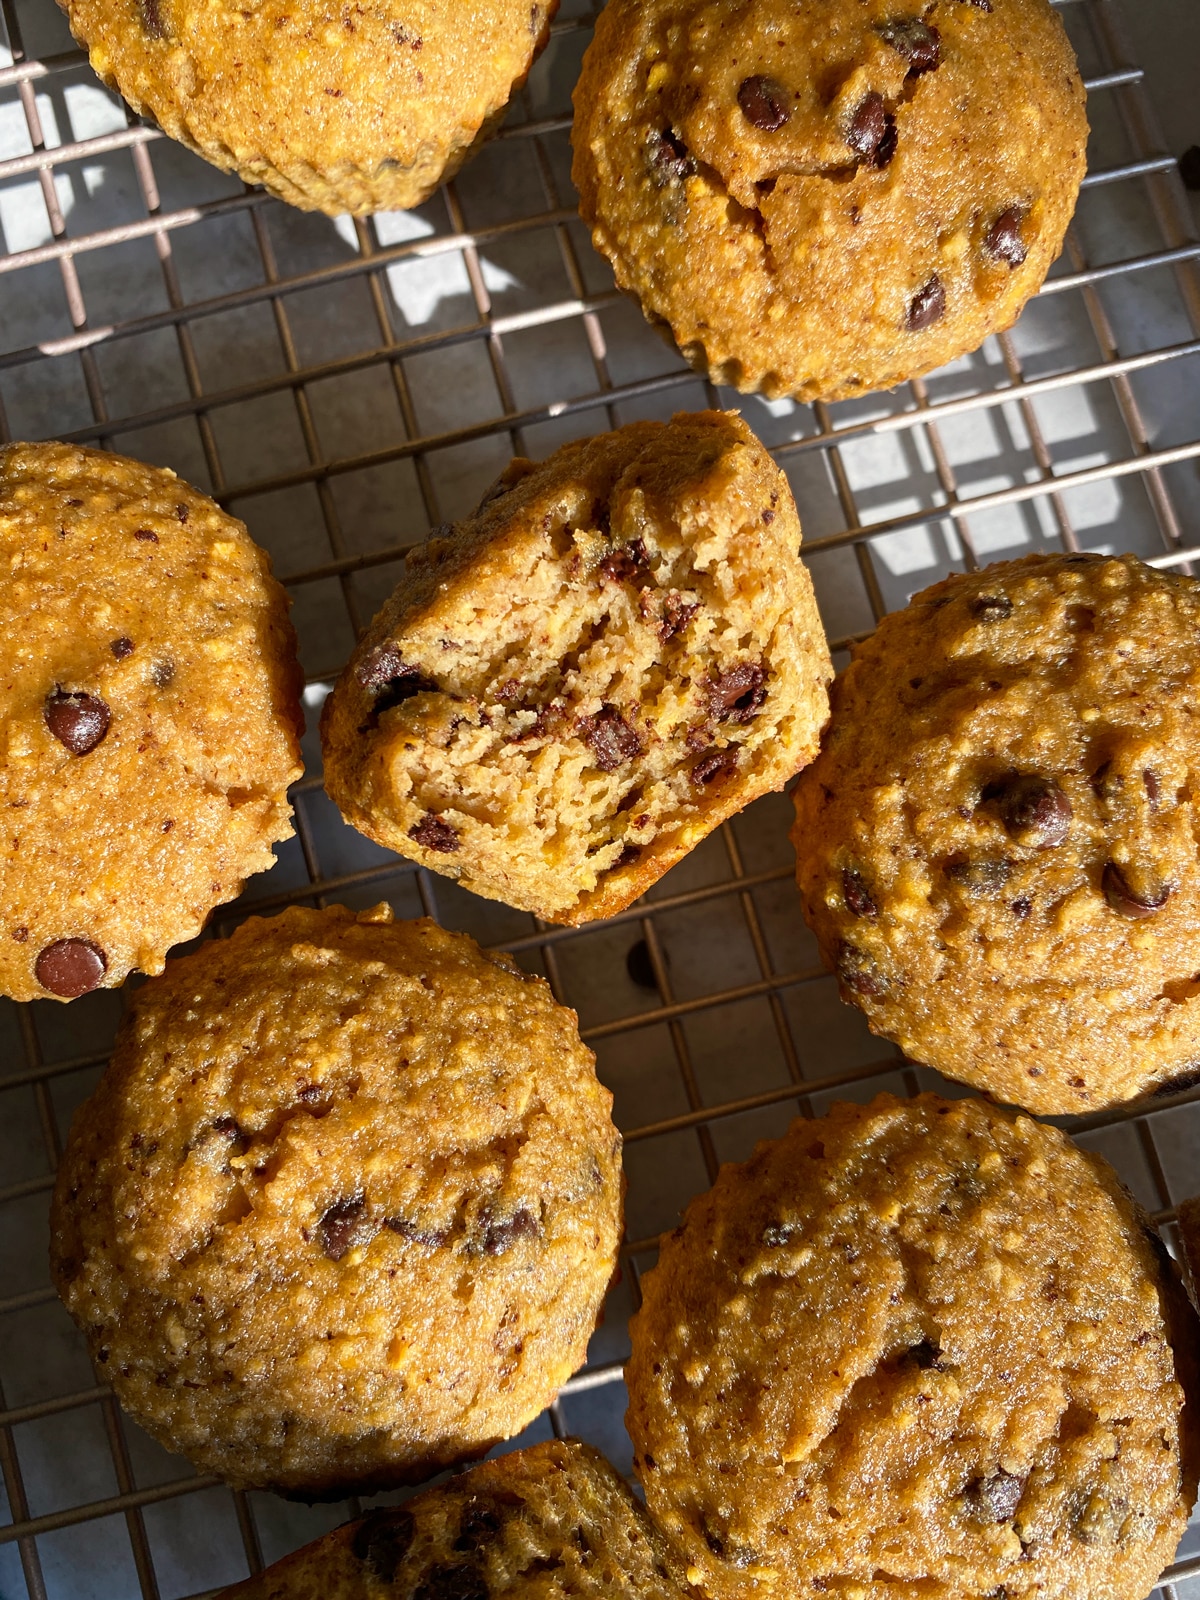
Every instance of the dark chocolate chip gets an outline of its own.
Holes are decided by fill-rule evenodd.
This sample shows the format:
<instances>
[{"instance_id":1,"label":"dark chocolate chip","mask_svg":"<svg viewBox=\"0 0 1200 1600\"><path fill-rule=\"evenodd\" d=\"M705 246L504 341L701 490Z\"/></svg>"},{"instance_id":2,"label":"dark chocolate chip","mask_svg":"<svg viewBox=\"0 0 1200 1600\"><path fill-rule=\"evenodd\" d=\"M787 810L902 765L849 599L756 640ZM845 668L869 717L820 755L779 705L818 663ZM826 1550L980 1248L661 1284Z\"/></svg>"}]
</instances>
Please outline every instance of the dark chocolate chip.
<instances>
[{"instance_id":1,"label":"dark chocolate chip","mask_svg":"<svg viewBox=\"0 0 1200 1600\"><path fill-rule=\"evenodd\" d=\"M408 836L423 847L438 853L453 853L460 848L461 841L457 830L450 824L432 812L426 812L416 824L408 830Z\"/></svg>"},{"instance_id":2,"label":"dark chocolate chip","mask_svg":"<svg viewBox=\"0 0 1200 1600\"><path fill-rule=\"evenodd\" d=\"M23 925L12 930L11 936L14 941L20 943L25 943L28 939L28 928Z\"/></svg>"},{"instance_id":3,"label":"dark chocolate chip","mask_svg":"<svg viewBox=\"0 0 1200 1600\"><path fill-rule=\"evenodd\" d=\"M161 688L167 687L173 682L176 670L173 660L162 660L153 663L150 669L150 677L155 686Z\"/></svg>"},{"instance_id":4,"label":"dark chocolate chip","mask_svg":"<svg viewBox=\"0 0 1200 1600\"><path fill-rule=\"evenodd\" d=\"M611 870L616 870L631 865L641 857L642 847L632 842L625 842L620 853L613 863Z\"/></svg>"},{"instance_id":5,"label":"dark chocolate chip","mask_svg":"<svg viewBox=\"0 0 1200 1600\"><path fill-rule=\"evenodd\" d=\"M1151 916L1165 905L1174 890L1172 884L1157 884L1152 888L1131 884L1126 872L1114 862L1109 861L1102 872L1101 887L1110 908L1127 919L1138 920Z\"/></svg>"},{"instance_id":6,"label":"dark chocolate chip","mask_svg":"<svg viewBox=\"0 0 1200 1600\"><path fill-rule=\"evenodd\" d=\"M688 177L695 174L697 167L685 144L673 130L669 128L661 131L653 130L647 139L647 156L651 174L660 187L675 182L681 182Z\"/></svg>"},{"instance_id":7,"label":"dark chocolate chip","mask_svg":"<svg viewBox=\"0 0 1200 1600\"><path fill-rule=\"evenodd\" d=\"M1151 809L1156 810L1161 793L1161 786L1159 776L1153 768L1144 768L1142 774L1144 787Z\"/></svg>"},{"instance_id":8,"label":"dark chocolate chip","mask_svg":"<svg viewBox=\"0 0 1200 1600\"><path fill-rule=\"evenodd\" d=\"M662 619L658 629L660 640L664 643L685 629L692 618L700 608L699 602L688 598L676 591L670 591L663 600Z\"/></svg>"},{"instance_id":9,"label":"dark chocolate chip","mask_svg":"<svg viewBox=\"0 0 1200 1600\"><path fill-rule=\"evenodd\" d=\"M353 1554L383 1583L392 1583L412 1544L415 1533L415 1523L411 1514L402 1507L387 1507L372 1511L355 1526L351 1546Z\"/></svg>"},{"instance_id":10,"label":"dark chocolate chip","mask_svg":"<svg viewBox=\"0 0 1200 1600\"><path fill-rule=\"evenodd\" d=\"M1092 788L1098 799L1110 803L1117 799L1124 787L1124 777L1121 773L1113 771L1111 761L1106 761L1093 773L1089 781Z\"/></svg>"},{"instance_id":11,"label":"dark chocolate chip","mask_svg":"<svg viewBox=\"0 0 1200 1600\"><path fill-rule=\"evenodd\" d=\"M1013 863L1005 858L991 858L973 859L965 857L953 857L946 863L946 872L948 877L972 895L989 896L999 894L1006 884L1011 874Z\"/></svg>"},{"instance_id":12,"label":"dark chocolate chip","mask_svg":"<svg viewBox=\"0 0 1200 1600\"><path fill-rule=\"evenodd\" d=\"M745 79L738 89L737 100L742 113L753 126L761 131L776 131L787 122L790 114L788 103L789 94L786 88L773 79L762 75L755 75Z\"/></svg>"},{"instance_id":13,"label":"dark chocolate chip","mask_svg":"<svg viewBox=\"0 0 1200 1600\"><path fill-rule=\"evenodd\" d=\"M110 641L110 651L116 660L122 660L132 653L135 647L133 641L127 636L122 636Z\"/></svg>"},{"instance_id":14,"label":"dark chocolate chip","mask_svg":"<svg viewBox=\"0 0 1200 1600\"><path fill-rule=\"evenodd\" d=\"M513 1514L523 1509L526 1503L521 1496L510 1491L494 1491L486 1496L475 1495L464 1505L454 1546L456 1552L474 1552L496 1541Z\"/></svg>"},{"instance_id":15,"label":"dark chocolate chip","mask_svg":"<svg viewBox=\"0 0 1200 1600\"><path fill-rule=\"evenodd\" d=\"M44 704L44 719L49 730L73 755L80 756L89 753L102 742L110 726L111 714L108 705L97 697L81 692L69 692L57 687Z\"/></svg>"},{"instance_id":16,"label":"dark chocolate chip","mask_svg":"<svg viewBox=\"0 0 1200 1600\"><path fill-rule=\"evenodd\" d=\"M906 325L909 331L922 331L937 323L944 314L946 302L945 291L939 277L935 273L914 295L909 305L906 316Z\"/></svg>"},{"instance_id":17,"label":"dark chocolate chip","mask_svg":"<svg viewBox=\"0 0 1200 1600\"><path fill-rule=\"evenodd\" d=\"M989 14L992 12L992 0L967 0L967 2L977 9Z\"/></svg>"},{"instance_id":18,"label":"dark chocolate chip","mask_svg":"<svg viewBox=\"0 0 1200 1600\"><path fill-rule=\"evenodd\" d=\"M1061 845L1068 835L1072 814L1071 802L1054 780L1035 775L1012 772L986 786L982 795L983 802L994 803L1007 832L1018 842L1031 848L1046 849Z\"/></svg>"},{"instance_id":19,"label":"dark chocolate chip","mask_svg":"<svg viewBox=\"0 0 1200 1600\"><path fill-rule=\"evenodd\" d=\"M140 541L157 544L159 542L158 535L150 529L140 528L134 531L134 538Z\"/></svg>"},{"instance_id":20,"label":"dark chocolate chip","mask_svg":"<svg viewBox=\"0 0 1200 1600\"><path fill-rule=\"evenodd\" d=\"M161 13L160 0L139 0L139 8L143 30L149 37L161 39L166 37L166 32Z\"/></svg>"},{"instance_id":21,"label":"dark chocolate chip","mask_svg":"<svg viewBox=\"0 0 1200 1600\"><path fill-rule=\"evenodd\" d=\"M860 156L873 156L885 135L888 115L883 97L879 93L872 91L865 96L855 112L846 135L846 144Z\"/></svg>"},{"instance_id":22,"label":"dark chocolate chip","mask_svg":"<svg viewBox=\"0 0 1200 1600\"><path fill-rule=\"evenodd\" d=\"M1014 206L1003 211L993 222L985 236L983 246L986 253L994 259L1008 264L1011 269L1024 263L1028 252L1021 235L1021 224L1025 215L1020 208Z\"/></svg>"},{"instance_id":23,"label":"dark chocolate chip","mask_svg":"<svg viewBox=\"0 0 1200 1600\"><path fill-rule=\"evenodd\" d=\"M177 503L175 507L175 515L178 521L182 524L187 524L189 517L189 513L187 505L183 503Z\"/></svg>"},{"instance_id":24,"label":"dark chocolate chip","mask_svg":"<svg viewBox=\"0 0 1200 1600\"><path fill-rule=\"evenodd\" d=\"M101 984L107 969L107 957L102 949L90 941L80 938L64 938L49 945L40 952L35 965L35 976L42 987L61 998L72 999L92 991Z\"/></svg>"},{"instance_id":25,"label":"dark chocolate chip","mask_svg":"<svg viewBox=\"0 0 1200 1600\"><path fill-rule=\"evenodd\" d=\"M875 151L871 164L877 170L883 170L890 164L896 152L898 144L898 133L895 117L888 113L883 137Z\"/></svg>"},{"instance_id":26,"label":"dark chocolate chip","mask_svg":"<svg viewBox=\"0 0 1200 1600\"><path fill-rule=\"evenodd\" d=\"M484 1253L495 1256L506 1253L521 1238L537 1238L540 1233L539 1223L528 1209L521 1207L508 1218L495 1218L487 1215L482 1244Z\"/></svg>"},{"instance_id":27,"label":"dark chocolate chip","mask_svg":"<svg viewBox=\"0 0 1200 1600\"><path fill-rule=\"evenodd\" d=\"M635 729L628 724L616 706L604 705L595 715L579 719L577 726L580 736L590 749L597 765L603 772L613 772L642 753L642 741Z\"/></svg>"},{"instance_id":28,"label":"dark chocolate chip","mask_svg":"<svg viewBox=\"0 0 1200 1600\"><path fill-rule=\"evenodd\" d=\"M648 990L657 990L657 982L646 939L640 939L632 945L627 953L625 965L628 975L633 983Z\"/></svg>"},{"instance_id":29,"label":"dark chocolate chip","mask_svg":"<svg viewBox=\"0 0 1200 1600\"><path fill-rule=\"evenodd\" d=\"M1181 177L1186 188L1191 191L1200 191L1200 145L1193 145L1186 150L1179 159L1179 169Z\"/></svg>"},{"instance_id":30,"label":"dark chocolate chip","mask_svg":"<svg viewBox=\"0 0 1200 1600\"><path fill-rule=\"evenodd\" d=\"M243 1131L233 1116L225 1115L213 1121L212 1130L228 1142L231 1153L244 1154L252 1141L249 1135Z\"/></svg>"},{"instance_id":31,"label":"dark chocolate chip","mask_svg":"<svg viewBox=\"0 0 1200 1600\"><path fill-rule=\"evenodd\" d=\"M412 1222L404 1218L386 1218L383 1225L391 1231L412 1242L428 1248L438 1248L444 1244L449 1235L448 1230L433 1228Z\"/></svg>"},{"instance_id":32,"label":"dark chocolate chip","mask_svg":"<svg viewBox=\"0 0 1200 1600\"><path fill-rule=\"evenodd\" d=\"M879 32L888 44L908 61L908 77L915 77L937 68L940 61L940 36L937 29L928 25L919 18L907 18L889 21L879 25Z\"/></svg>"},{"instance_id":33,"label":"dark chocolate chip","mask_svg":"<svg viewBox=\"0 0 1200 1600\"><path fill-rule=\"evenodd\" d=\"M776 513L773 509L765 508L761 512L761 520L766 525L770 525L775 519Z\"/></svg>"},{"instance_id":34,"label":"dark chocolate chip","mask_svg":"<svg viewBox=\"0 0 1200 1600\"><path fill-rule=\"evenodd\" d=\"M1027 897L1018 897L1009 906L1010 911L1019 921L1023 921L1029 916L1032 909L1032 901Z\"/></svg>"},{"instance_id":35,"label":"dark chocolate chip","mask_svg":"<svg viewBox=\"0 0 1200 1600\"><path fill-rule=\"evenodd\" d=\"M939 1346L929 1339L922 1339L919 1343L911 1347L906 1353L909 1359L913 1360L921 1370L946 1371L946 1365L942 1358L942 1352Z\"/></svg>"},{"instance_id":36,"label":"dark chocolate chip","mask_svg":"<svg viewBox=\"0 0 1200 1600\"><path fill-rule=\"evenodd\" d=\"M489 1600L489 1588L482 1569L473 1561L454 1564L438 1564L427 1571L422 1582L412 1592L411 1600Z\"/></svg>"},{"instance_id":37,"label":"dark chocolate chip","mask_svg":"<svg viewBox=\"0 0 1200 1600\"><path fill-rule=\"evenodd\" d=\"M708 695L710 713L717 719L744 722L752 719L766 698L766 670L761 663L740 662L709 678Z\"/></svg>"},{"instance_id":38,"label":"dark chocolate chip","mask_svg":"<svg viewBox=\"0 0 1200 1600\"><path fill-rule=\"evenodd\" d=\"M723 1534L714 1529L703 1517L700 1523L705 1540L710 1550L720 1559L737 1568L745 1568L752 1565L760 1559L757 1551L748 1546L732 1540L727 1533Z\"/></svg>"},{"instance_id":39,"label":"dark chocolate chip","mask_svg":"<svg viewBox=\"0 0 1200 1600\"><path fill-rule=\"evenodd\" d=\"M721 778L731 775L738 767L738 751L735 746L722 750L712 748L701 756L691 769L689 776L693 785L699 787L706 786Z\"/></svg>"},{"instance_id":40,"label":"dark chocolate chip","mask_svg":"<svg viewBox=\"0 0 1200 1600\"><path fill-rule=\"evenodd\" d=\"M393 678L416 672L417 668L406 666L398 649L392 645L378 645L371 650L355 669L355 677L361 686L371 692L377 692Z\"/></svg>"},{"instance_id":41,"label":"dark chocolate chip","mask_svg":"<svg viewBox=\"0 0 1200 1600\"><path fill-rule=\"evenodd\" d=\"M878 914L878 908L861 874L855 868L847 867L842 871L842 885L844 898L847 908L853 916L875 918Z\"/></svg>"},{"instance_id":42,"label":"dark chocolate chip","mask_svg":"<svg viewBox=\"0 0 1200 1600\"><path fill-rule=\"evenodd\" d=\"M368 1242L378 1230L367 1212L364 1198L360 1195L333 1203L326 1211L317 1226L322 1249L331 1260L338 1261L351 1250Z\"/></svg>"},{"instance_id":43,"label":"dark chocolate chip","mask_svg":"<svg viewBox=\"0 0 1200 1600\"><path fill-rule=\"evenodd\" d=\"M981 622L993 622L1007 619L1012 613L1013 603L1006 595L989 595L977 596L971 603L970 609L973 616Z\"/></svg>"},{"instance_id":44,"label":"dark chocolate chip","mask_svg":"<svg viewBox=\"0 0 1200 1600\"><path fill-rule=\"evenodd\" d=\"M869 998L881 998L888 992L888 983L886 977L873 959L860 949L844 941L839 945L836 960L837 973L843 984L854 993Z\"/></svg>"},{"instance_id":45,"label":"dark chocolate chip","mask_svg":"<svg viewBox=\"0 0 1200 1600\"><path fill-rule=\"evenodd\" d=\"M973 1515L983 1523L997 1523L1010 1521L1017 1509L1024 1490L1026 1478L998 1470L984 1478L977 1479L968 1488L967 1501Z\"/></svg>"},{"instance_id":46,"label":"dark chocolate chip","mask_svg":"<svg viewBox=\"0 0 1200 1600\"><path fill-rule=\"evenodd\" d=\"M610 552L600 561L598 569L602 579L617 583L629 582L638 578L648 576L645 569L647 554L643 543L639 538L628 545Z\"/></svg>"}]
</instances>

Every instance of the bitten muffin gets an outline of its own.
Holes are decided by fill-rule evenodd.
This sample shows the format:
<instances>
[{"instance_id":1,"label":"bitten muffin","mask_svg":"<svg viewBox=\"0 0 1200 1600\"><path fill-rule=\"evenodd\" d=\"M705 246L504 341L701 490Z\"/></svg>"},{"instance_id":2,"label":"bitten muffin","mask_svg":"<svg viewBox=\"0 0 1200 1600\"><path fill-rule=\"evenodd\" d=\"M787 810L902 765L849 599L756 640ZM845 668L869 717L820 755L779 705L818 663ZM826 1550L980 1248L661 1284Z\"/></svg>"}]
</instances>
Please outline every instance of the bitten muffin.
<instances>
[{"instance_id":1,"label":"bitten muffin","mask_svg":"<svg viewBox=\"0 0 1200 1600\"><path fill-rule=\"evenodd\" d=\"M621 1212L620 1140L572 1012L554 1002L545 982L427 920L395 924L386 905L365 913L294 908L271 920L250 919L227 941L208 942L136 991L102 1084L75 1119L51 1209L53 1280L123 1405L157 1440L232 1481L314 1499L419 1479L521 1431L582 1361L615 1260Z\"/></svg>"},{"instance_id":2,"label":"bitten muffin","mask_svg":"<svg viewBox=\"0 0 1200 1600\"><path fill-rule=\"evenodd\" d=\"M212 163L304 209L358 214L417 206L493 131L546 41L557 0L478 0L470 6L427 0L325 0L299 7L282 0L262 0L250 5L200 0L60 0L76 39L88 50L92 68L138 112Z\"/></svg>"},{"instance_id":3,"label":"bitten muffin","mask_svg":"<svg viewBox=\"0 0 1200 1600\"><path fill-rule=\"evenodd\" d=\"M574 179L594 242L650 320L670 330L687 360L718 382L774 396L834 400L893 385L977 348L988 335L1010 326L1059 253L1085 167L1087 130L1082 83L1061 23L1045 0L806 0L611 0L600 15L575 94Z\"/></svg>"},{"instance_id":4,"label":"bitten muffin","mask_svg":"<svg viewBox=\"0 0 1200 1600\"><path fill-rule=\"evenodd\" d=\"M914 1059L1038 1113L1067 1113L1115 1104L1191 1071L1200 1055L1200 732L1193 713L1200 687L1200 583L1153 570L1132 557L1036 556L950 577L884 620L835 687L833 717L824 749L795 791L797 872L805 913L846 999L862 1007L873 1030L896 1041Z\"/></svg>"},{"instance_id":5,"label":"bitten muffin","mask_svg":"<svg viewBox=\"0 0 1200 1600\"><path fill-rule=\"evenodd\" d=\"M550 1600L680 1600L689 1591L676 1580L668 1547L622 1479L596 1450L574 1439L544 1443L488 1462L408 1500L403 1506L381 1508L335 1531L225 1593L220 1600L382 1600L383 1595L422 1597L426 1600L488 1600L499 1595Z\"/></svg>"},{"instance_id":6,"label":"bitten muffin","mask_svg":"<svg viewBox=\"0 0 1200 1600\"><path fill-rule=\"evenodd\" d=\"M688 1578L715 1600L830 1593L886 1600L1142 1598L1171 1558L1187 1522L1197 1483L1195 1319L1164 1246L1103 1159L1075 1147L1061 1132L970 1098L951 1103L929 1094L905 1103L883 1094L868 1107L839 1104L822 1120L797 1120L784 1139L759 1146L748 1164L723 1167L712 1190L693 1201L644 1282L644 1305L632 1323L628 1421L649 1511L688 1564Z\"/></svg>"},{"instance_id":7,"label":"bitten muffin","mask_svg":"<svg viewBox=\"0 0 1200 1600\"><path fill-rule=\"evenodd\" d=\"M300 678L286 595L243 525L170 472L100 451L47 442L0 448L0 818L0 992L20 1001L49 996L67 1001L98 987L117 987L132 969L159 973L168 947L198 934L213 906L236 897L246 877L273 865L272 844L292 834L287 787L302 774Z\"/></svg>"},{"instance_id":8,"label":"bitten muffin","mask_svg":"<svg viewBox=\"0 0 1200 1600\"><path fill-rule=\"evenodd\" d=\"M800 529L786 479L736 414L705 413L640 424L566 446L541 465L515 460L473 516L410 554L405 576L362 640L327 703L322 721L326 787L348 821L364 833L481 894L560 923L579 923L621 911L723 820L767 790L779 789L815 752L828 705L829 656L808 575L799 560Z\"/></svg>"}]
</instances>

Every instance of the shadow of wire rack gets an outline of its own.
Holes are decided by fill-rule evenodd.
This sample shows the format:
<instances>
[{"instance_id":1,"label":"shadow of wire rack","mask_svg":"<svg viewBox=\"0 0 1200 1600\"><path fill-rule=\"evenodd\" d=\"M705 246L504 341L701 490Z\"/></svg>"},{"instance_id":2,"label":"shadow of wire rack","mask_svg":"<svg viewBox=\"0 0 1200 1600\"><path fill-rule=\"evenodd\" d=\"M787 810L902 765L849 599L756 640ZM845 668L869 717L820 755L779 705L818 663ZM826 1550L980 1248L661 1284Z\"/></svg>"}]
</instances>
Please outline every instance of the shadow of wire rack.
<instances>
[{"instance_id":1,"label":"shadow of wire rack","mask_svg":"<svg viewBox=\"0 0 1200 1600\"><path fill-rule=\"evenodd\" d=\"M216 172L135 118L92 75L51 0L0 0L0 440L54 436L101 445L172 467L243 517L291 590L305 668L310 725L357 632L394 584L405 549L469 508L513 452L543 457L568 438L679 409L738 404L792 479L825 623L839 656L883 614L950 569L1043 548L1123 549L1186 572L1200 556L1200 249L1171 157L1162 152L1139 68L1129 60L1111 0L1063 0L1062 11L1090 86L1090 171L1063 259L1011 334L897 392L830 407L742 399L699 381L617 292L576 217L569 179L569 96L592 23L586 0L566 0L549 46L498 139L420 211L357 222L302 215ZM627 914L585 929L557 930L428 876L347 830L322 792L315 730L308 733L294 839L212 928L219 935L250 909L388 899L401 915L429 914L513 952L578 1010L627 1140L627 1248L586 1368L524 1438L580 1432L630 1470L620 1366L640 1274L688 1198L800 1110L942 1083L870 1036L821 969L792 885L786 797L768 797L723 828ZM46 1213L54 1166L72 1111L96 1081L121 1007L121 996L102 992L68 1006L0 1007L0 1600L198 1600L341 1521L354 1505L307 1509L196 1477L122 1417L48 1284ZM1200 1185L1200 1086L1069 1124L1083 1142L1110 1157L1173 1242L1173 1203ZM1200 1600L1200 1526L1193 1525L1161 1587L1168 1600Z\"/></svg>"}]
</instances>

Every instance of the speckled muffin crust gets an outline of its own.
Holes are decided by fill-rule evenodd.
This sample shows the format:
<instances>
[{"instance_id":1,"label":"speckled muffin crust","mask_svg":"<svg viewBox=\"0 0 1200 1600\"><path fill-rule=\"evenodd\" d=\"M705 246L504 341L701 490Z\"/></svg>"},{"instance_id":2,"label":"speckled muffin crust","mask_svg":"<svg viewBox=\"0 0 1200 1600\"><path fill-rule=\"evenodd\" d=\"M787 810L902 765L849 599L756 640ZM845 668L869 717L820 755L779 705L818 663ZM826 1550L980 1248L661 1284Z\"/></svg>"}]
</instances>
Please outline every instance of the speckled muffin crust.
<instances>
[{"instance_id":1,"label":"speckled muffin crust","mask_svg":"<svg viewBox=\"0 0 1200 1600\"><path fill-rule=\"evenodd\" d=\"M623 1480L597 1451L575 1439L548 1442L490 1461L410 1499L403 1506L381 1508L337 1530L225 1593L220 1600L382 1600L388 1596L427 1600L490 1600L501 1595L540 1600L678 1600L690 1591L676 1581L668 1548Z\"/></svg>"},{"instance_id":2,"label":"speckled muffin crust","mask_svg":"<svg viewBox=\"0 0 1200 1600\"><path fill-rule=\"evenodd\" d=\"M896 1041L912 1058L1036 1112L1065 1114L1117 1103L1191 1070L1200 1057L1200 824L1195 797L1200 791L1200 583L1150 569L1132 557L1036 556L948 578L884 620L835 687L833 719L821 754L795 790L798 879L806 915L848 1001L861 1006L873 1030Z\"/></svg>"},{"instance_id":3,"label":"speckled muffin crust","mask_svg":"<svg viewBox=\"0 0 1200 1600\"><path fill-rule=\"evenodd\" d=\"M988 335L1010 326L1060 250L1084 170L1087 135L1083 87L1063 27L1045 0L729 0L611 0L600 16L575 94L574 179L594 242L650 320L668 328L692 365L743 391L831 400L897 384L978 347Z\"/></svg>"},{"instance_id":4,"label":"speckled muffin crust","mask_svg":"<svg viewBox=\"0 0 1200 1600\"><path fill-rule=\"evenodd\" d=\"M784 1139L758 1146L748 1164L723 1167L713 1189L693 1202L644 1283L644 1305L632 1323L628 1422L650 1513L688 1563L687 1578L715 1600L831 1593L856 1600L970 1600L1001 1595L1014 1600L1142 1600L1174 1553L1196 1493L1194 1317L1163 1244L1105 1162L1052 1129L970 1098L951 1103L929 1094L907 1103L884 1094L867 1107L838 1104L825 1119L796 1121Z\"/></svg>"},{"instance_id":5,"label":"speckled muffin crust","mask_svg":"<svg viewBox=\"0 0 1200 1600\"><path fill-rule=\"evenodd\" d=\"M0 447L0 849L0 992L23 1002L45 996L67 1001L98 987L118 987L130 970L160 972L167 948L198 933L213 906L236 897L246 877L273 865L272 844L292 834L287 787L300 776L301 684L286 596L244 526L169 472L104 452L45 442Z\"/></svg>"},{"instance_id":6,"label":"speckled muffin crust","mask_svg":"<svg viewBox=\"0 0 1200 1600\"><path fill-rule=\"evenodd\" d=\"M639 424L566 446L541 465L516 459L472 517L410 554L405 577L364 637L327 703L322 723L326 787L348 821L364 833L477 892L560 923L580 923L622 910L726 818L766 791L778 789L814 754L828 707L829 656L808 575L798 557L800 529L787 481L739 416L710 412Z\"/></svg>"},{"instance_id":7,"label":"speckled muffin crust","mask_svg":"<svg viewBox=\"0 0 1200 1600\"><path fill-rule=\"evenodd\" d=\"M298 909L243 924L229 940L207 943L137 991L100 1088L76 1117L53 1199L52 1266L56 1286L124 1406L156 1439L231 1481L314 1499L419 1479L521 1431L582 1361L615 1260L621 1213L620 1140L572 1012L554 1002L545 982L427 920L395 924L386 905L367 912Z\"/></svg>"},{"instance_id":8,"label":"speckled muffin crust","mask_svg":"<svg viewBox=\"0 0 1200 1600\"><path fill-rule=\"evenodd\" d=\"M437 0L321 0L301 6L275 0L60 0L76 39L88 50L93 69L143 116L214 164L304 209L358 214L418 206L495 128L546 41L557 0L474 0L469 6Z\"/></svg>"}]
</instances>

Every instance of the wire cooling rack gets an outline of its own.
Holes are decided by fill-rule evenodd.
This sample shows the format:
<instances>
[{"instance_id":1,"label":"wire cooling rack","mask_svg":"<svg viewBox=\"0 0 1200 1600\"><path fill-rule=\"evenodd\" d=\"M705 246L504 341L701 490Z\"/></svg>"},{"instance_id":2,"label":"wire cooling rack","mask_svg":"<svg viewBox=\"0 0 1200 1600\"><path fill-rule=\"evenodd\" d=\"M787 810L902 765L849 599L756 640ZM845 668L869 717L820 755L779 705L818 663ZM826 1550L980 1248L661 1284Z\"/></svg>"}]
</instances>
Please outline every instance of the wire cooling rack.
<instances>
[{"instance_id":1,"label":"wire cooling rack","mask_svg":"<svg viewBox=\"0 0 1200 1600\"><path fill-rule=\"evenodd\" d=\"M617 292L576 217L569 180L569 96L592 22L584 0L568 3L501 136L420 211L359 222L303 216L212 170L131 114L95 80L50 0L0 0L0 437L86 440L174 468L244 518L290 588L306 672L310 723L361 626L394 584L403 552L434 525L465 513L513 452L543 457L568 438L679 409L739 402L696 379ZM793 481L822 612L838 657L882 615L949 569L1046 547L1127 550L1187 572L1200 551L1200 241L1110 0L1072 0L1061 8L1090 87L1091 166L1064 258L1014 331L922 381L837 407L740 402ZM585 1435L629 1471L620 1367L640 1275L686 1200L800 1110L942 1083L870 1036L821 969L792 885L786 797L767 797L715 834L627 914L583 929L553 929L411 867L345 828L322 792L315 730L308 733L306 775L295 791L297 836L214 927L292 903L391 901L401 915L429 914L517 954L577 1010L626 1136L627 1246L586 1368L520 1442L567 1430ZM106 991L71 1004L0 1008L0 1600L167 1600L208 1595L342 1520L355 1504L307 1509L198 1478L123 1418L48 1284L46 1215L53 1170L72 1111L97 1080L122 1001ZM1068 1124L1112 1160L1174 1244L1173 1202L1200 1187L1200 1086ZM1200 1527L1193 1527L1163 1585L1167 1600L1200 1600Z\"/></svg>"}]
</instances>

